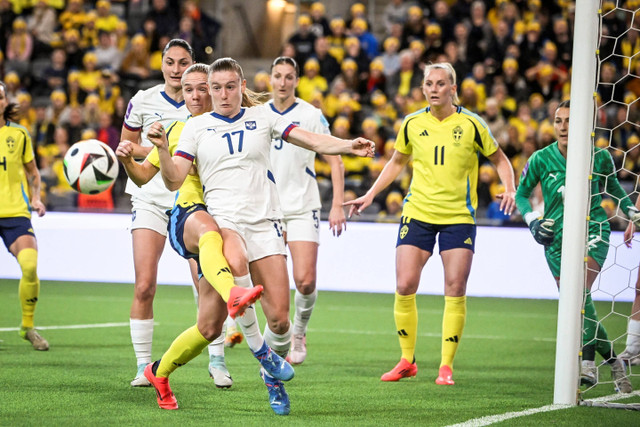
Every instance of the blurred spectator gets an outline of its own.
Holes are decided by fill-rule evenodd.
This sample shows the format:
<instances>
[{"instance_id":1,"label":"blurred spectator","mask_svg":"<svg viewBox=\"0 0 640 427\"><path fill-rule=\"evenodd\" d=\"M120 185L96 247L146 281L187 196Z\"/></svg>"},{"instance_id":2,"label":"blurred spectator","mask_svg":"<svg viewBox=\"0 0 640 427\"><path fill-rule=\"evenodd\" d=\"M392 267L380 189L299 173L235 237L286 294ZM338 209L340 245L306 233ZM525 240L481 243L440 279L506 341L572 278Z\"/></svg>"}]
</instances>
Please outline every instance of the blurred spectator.
<instances>
[{"instance_id":1,"label":"blurred spectator","mask_svg":"<svg viewBox=\"0 0 640 427\"><path fill-rule=\"evenodd\" d=\"M366 96L365 98L366 102L369 102L370 96L374 91L386 92L386 78L384 72L384 64L381 58L375 58L370 64L369 73L369 77L366 83Z\"/></svg>"},{"instance_id":2,"label":"blurred spectator","mask_svg":"<svg viewBox=\"0 0 640 427\"><path fill-rule=\"evenodd\" d=\"M430 58L432 58L444 52L444 46L442 30L441 26L437 22L432 22L427 25L425 29L424 46L428 53Z\"/></svg>"},{"instance_id":3,"label":"blurred spectator","mask_svg":"<svg viewBox=\"0 0 640 427\"><path fill-rule=\"evenodd\" d=\"M526 31L525 36L519 44L520 54L521 54L520 59L519 66L524 70L531 68L540 60L540 53L542 48L541 27L540 23L536 21L533 21L526 24Z\"/></svg>"},{"instance_id":4,"label":"blurred spectator","mask_svg":"<svg viewBox=\"0 0 640 427\"><path fill-rule=\"evenodd\" d=\"M378 121L385 127L391 128L398 115L397 111L388 100L387 96L381 91L374 91L370 97L370 102L373 108L372 115Z\"/></svg>"},{"instance_id":5,"label":"blurred spectator","mask_svg":"<svg viewBox=\"0 0 640 427\"><path fill-rule=\"evenodd\" d=\"M398 24L402 25L406 22L409 8L409 4L403 0L391 0L385 7L383 11L383 21L385 28L387 34L390 34L392 30L391 29L393 24Z\"/></svg>"},{"instance_id":6,"label":"blurred spectator","mask_svg":"<svg viewBox=\"0 0 640 427\"><path fill-rule=\"evenodd\" d=\"M361 81L360 77L357 63L351 58L347 58L342 62L341 71L341 76L345 83L347 88L354 96L354 98L359 100L364 93L364 88Z\"/></svg>"},{"instance_id":7,"label":"blurred spectator","mask_svg":"<svg viewBox=\"0 0 640 427\"><path fill-rule=\"evenodd\" d=\"M384 50L380 58L382 60L384 67L384 73L387 78L396 72L400 67L400 57L398 52L400 45L400 41L395 37L388 37L383 44L383 48Z\"/></svg>"},{"instance_id":8,"label":"blurred spectator","mask_svg":"<svg viewBox=\"0 0 640 427\"><path fill-rule=\"evenodd\" d=\"M485 110L483 116L491 132L499 143L506 138L507 128L507 123L499 107L498 101L495 98L491 97L486 99Z\"/></svg>"},{"instance_id":9,"label":"blurred spectator","mask_svg":"<svg viewBox=\"0 0 640 427\"><path fill-rule=\"evenodd\" d=\"M67 79L68 71L66 64L67 57L65 51L60 48L52 50L51 57L51 62L42 73L42 81L38 84L37 94L48 96L53 90L65 87Z\"/></svg>"},{"instance_id":10,"label":"blurred spectator","mask_svg":"<svg viewBox=\"0 0 640 427\"><path fill-rule=\"evenodd\" d=\"M98 0L96 3L96 8L97 18L95 26L98 31L105 31L110 33L114 32L117 26L119 19L116 14L112 13L111 8L111 2L108 0Z\"/></svg>"},{"instance_id":11,"label":"blurred spectator","mask_svg":"<svg viewBox=\"0 0 640 427\"><path fill-rule=\"evenodd\" d=\"M45 56L51 52L51 44L57 24L57 15L55 9L49 6L46 0L37 0L31 14L27 17L27 26L34 38L34 57Z\"/></svg>"},{"instance_id":12,"label":"blurred spectator","mask_svg":"<svg viewBox=\"0 0 640 427\"><path fill-rule=\"evenodd\" d=\"M115 33L115 45L118 50L123 54L128 47L129 43L129 37L127 31L128 27L126 21L119 21Z\"/></svg>"},{"instance_id":13,"label":"blurred spectator","mask_svg":"<svg viewBox=\"0 0 640 427\"><path fill-rule=\"evenodd\" d=\"M486 17L486 3L480 0L474 0L471 6L471 18L470 16L471 27L469 31L469 47L467 51L469 55L468 60L471 65L484 60L485 53L487 52L489 43L493 34L492 28Z\"/></svg>"},{"instance_id":14,"label":"blurred spectator","mask_svg":"<svg viewBox=\"0 0 640 427\"><path fill-rule=\"evenodd\" d=\"M412 40L422 40L425 34L425 25L423 19L423 11L421 7L417 6L411 6L408 10L407 18L403 26L402 37L400 41L400 49L406 49Z\"/></svg>"},{"instance_id":15,"label":"blurred spectator","mask_svg":"<svg viewBox=\"0 0 640 427\"><path fill-rule=\"evenodd\" d=\"M111 33L101 30L98 34L98 44L94 50L94 53L96 57L96 64L97 68L102 69L108 68L114 70L119 69L123 56L119 49L114 44L114 38Z\"/></svg>"},{"instance_id":16,"label":"blurred spectator","mask_svg":"<svg viewBox=\"0 0 640 427\"><path fill-rule=\"evenodd\" d=\"M396 191L393 191L388 193L385 200L385 204L384 209L378 212L377 221L390 222L398 222L401 217L402 213L403 197L401 193Z\"/></svg>"},{"instance_id":17,"label":"blurred spectator","mask_svg":"<svg viewBox=\"0 0 640 427\"><path fill-rule=\"evenodd\" d=\"M59 15L58 20L63 31L71 29L75 29L79 31L85 23L86 17L83 5L83 0L68 0L67 5L64 11Z\"/></svg>"},{"instance_id":18,"label":"blurred spectator","mask_svg":"<svg viewBox=\"0 0 640 427\"><path fill-rule=\"evenodd\" d=\"M371 60L379 54L378 42L375 36L369 31L366 20L362 19L353 19L351 26L351 31L353 36L357 37L360 43L361 50L366 54L368 59Z\"/></svg>"},{"instance_id":19,"label":"blurred spectator","mask_svg":"<svg viewBox=\"0 0 640 427\"><path fill-rule=\"evenodd\" d=\"M374 142L376 147L377 155L382 155L384 148L384 139L380 133L379 124L374 117L368 117L363 120L361 125L362 133L362 137Z\"/></svg>"},{"instance_id":20,"label":"blurred spectator","mask_svg":"<svg viewBox=\"0 0 640 427\"><path fill-rule=\"evenodd\" d=\"M97 13L95 11L91 11L86 14L85 22L80 31L80 45L82 49L86 50L91 50L99 44L98 35L99 31L96 25L98 17Z\"/></svg>"},{"instance_id":21,"label":"blurred spectator","mask_svg":"<svg viewBox=\"0 0 640 427\"><path fill-rule=\"evenodd\" d=\"M347 28L351 28L353 20L358 19L362 19L366 21L368 28L371 28L371 25L367 18L366 11L366 7L363 3L359 2L353 4L350 8L349 12L349 16L345 23Z\"/></svg>"},{"instance_id":22,"label":"blurred spectator","mask_svg":"<svg viewBox=\"0 0 640 427\"><path fill-rule=\"evenodd\" d=\"M123 60L120 68L123 79L127 79L136 81L140 81L147 78L150 74L149 63L150 59L149 55L149 51L147 47L147 39L141 34L136 34L131 40L131 46Z\"/></svg>"},{"instance_id":23,"label":"blurred spectator","mask_svg":"<svg viewBox=\"0 0 640 427\"><path fill-rule=\"evenodd\" d=\"M437 0L433 6L433 22L437 23L440 27L442 31L442 39L443 43L454 40L454 28L456 23L451 14L450 10L449 5L446 1L442 0Z\"/></svg>"},{"instance_id":24,"label":"blurred spectator","mask_svg":"<svg viewBox=\"0 0 640 427\"><path fill-rule=\"evenodd\" d=\"M35 108L35 122L31 132L34 148L37 153L39 147L54 143L53 142L53 136L55 127L46 117L46 102L36 102L34 106Z\"/></svg>"},{"instance_id":25,"label":"blurred spectator","mask_svg":"<svg viewBox=\"0 0 640 427\"><path fill-rule=\"evenodd\" d=\"M294 46L296 53L295 59L298 64L305 64L307 59L313 54L314 45L316 36L311 30L311 26L312 22L310 16L303 14L298 19L298 29L289 37L288 42Z\"/></svg>"},{"instance_id":26,"label":"blurred spectator","mask_svg":"<svg viewBox=\"0 0 640 427\"><path fill-rule=\"evenodd\" d=\"M70 108L68 117L68 121L59 123L67 130L67 138L71 145L81 140L83 130L87 127L85 122L83 116L84 115L82 106L75 106Z\"/></svg>"},{"instance_id":27,"label":"blurred spectator","mask_svg":"<svg viewBox=\"0 0 640 427\"><path fill-rule=\"evenodd\" d=\"M196 54L196 58L199 62L208 63L212 62L212 60L216 46L217 36L221 29L222 25L218 20L207 14L199 7L198 3L192 0L185 0L182 6L183 15L189 17L192 21L193 25L194 41L192 46Z\"/></svg>"},{"instance_id":28,"label":"blurred spectator","mask_svg":"<svg viewBox=\"0 0 640 427\"><path fill-rule=\"evenodd\" d=\"M51 166L53 182L52 182L48 192L47 203L47 208L51 210L62 210L77 207L77 193L74 191L66 180L64 173L64 168L63 159L70 146L66 129L59 126L55 128L54 138L54 142L56 154L51 161Z\"/></svg>"},{"instance_id":29,"label":"blurred spectator","mask_svg":"<svg viewBox=\"0 0 640 427\"><path fill-rule=\"evenodd\" d=\"M446 56L446 62L451 63L456 73L456 76L466 76L470 71L468 67L467 62L461 59L460 54L459 45L454 41L450 41L445 44L444 49L444 53Z\"/></svg>"},{"instance_id":30,"label":"blurred spectator","mask_svg":"<svg viewBox=\"0 0 640 427\"><path fill-rule=\"evenodd\" d=\"M529 91L526 80L518 73L519 69L518 61L513 58L509 57L504 59L502 66L502 74L503 78L502 80L506 86L509 93L514 94L517 101L522 102L527 99Z\"/></svg>"},{"instance_id":31,"label":"blurred spectator","mask_svg":"<svg viewBox=\"0 0 640 427\"><path fill-rule=\"evenodd\" d=\"M497 195L504 192L504 185L500 184L496 186L494 191L492 191L492 200L487 209L486 214L487 219L496 221L497 223L502 224L511 220L511 216L500 209L501 200L497 198Z\"/></svg>"},{"instance_id":32,"label":"blurred spectator","mask_svg":"<svg viewBox=\"0 0 640 427\"><path fill-rule=\"evenodd\" d=\"M500 68L505 56L508 45L515 43L510 35L510 29L509 25L506 21L501 19L497 23L495 31L491 39L486 52L487 57L485 60L485 64L487 68L487 73L492 74L494 73Z\"/></svg>"},{"instance_id":33,"label":"blurred spectator","mask_svg":"<svg viewBox=\"0 0 640 427\"><path fill-rule=\"evenodd\" d=\"M50 98L51 103L47 109L46 116L46 120L53 124L53 125L58 126L60 122L66 120L69 114L69 108L67 105L67 97L64 91L60 89L56 89L51 93Z\"/></svg>"},{"instance_id":34,"label":"blurred spectator","mask_svg":"<svg viewBox=\"0 0 640 427\"><path fill-rule=\"evenodd\" d=\"M492 198L491 189L498 181L497 173L494 167L490 164L484 164L479 167L479 174L477 192L478 190L478 209L487 209L493 199Z\"/></svg>"},{"instance_id":35,"label":"blurred spectator","mask_svg":"<svg viewBox=\"0 0 640 427\"><path fill-rule=\"evenodd\" d=\"M369 64L370 62L366 54L362 49L358 38L354 37L348 37L345 41L345 56L342 62L343 62L347 59L351 59L356 62L359 78L361 80L365 81L368 77Z\"/></svg>"},{"instance_id":36,"label":"blurred spectator","mask_svg":"<svg viewBox=\"0 0 640 427\"><path fill-rule=\"evenodd\" d=\"M329 49L329 53L341 64L345 54L344 44L346 37L346 28L345 23L343 19L338 17L339 18L333 18L330 22L330 27L331 33L327 38L330 45Z\"/></svg>"},{"instance_id":37,"label":"blurred spectator","mask_svg":"<svg viewBox=\"0 0 640 427\"><path fill-rule=\"evenodd\" d=\"M79 84L81 89L88 93L97 91L100 82L101 72L97 67L97 58L95 53L91 52L87 52L83 58L83 68L79 72Z\"/></svg>"},{"instance_id":38,"label":"blurred spectator","mask_svg":"<svg viewBox=\"0 0 640 427\"><path fill-rule=\"evenodd\" d=\"M318 61L320 68L320 73L328 82L332 82L335 77L340 73L340 65L336 59L329 52L330 45L328 39L323 36L316 38L314 48L314 56Z\"/></svg>"},{"instance_id":39,"label":"blurred spectator","mask_svg":"<svg viewBox=\"0 0 640 427\"><path fill-rule=\"evenodd\" d=\"M309 58L304 65L303 74L300 78L297 90L300 98L310 103L314 93L317 91L325 94L328 90L327 80L319 74L320 66L316 58Z\"/></svg>"},{"instance_id":40,"label":"blurred spectator","mask_svg":"<svg viewBox=\"0 0 640 427\"><path fill-rule=\"evenodd\" d=\"M80 33L75 29L68 29L63 34L63 45L66 53L67 59L67 69L79 69L82 67L82 63L84 52L80 45Z\"/></svg>"},{"instance_id":41,"label":"blurred spectator","mask_svg":"<svg viewBox=\"0 0 640 427\"><path fill-rule=\"evenodd\" d=\"M412 87L421 87L423 77L421 72L414 60L414 56L411 51L403 50L400 54L400 68L396 73L389 77L388 81L387 92L391 98L397 94L404 96L408 96Z\"/></svg>"},{"instance_id":42,"label":"blurred spectator","mask_svg":"<svg viewBox=\"0 0 640 427\"><path fill-rule=\"evenodd\" d=\"M27 29L26 21L21 17L17 17L13 22L12 26L13 30L9 37L7 45L5 66L7 70L11 70L16 71L19 75L24 76L28 75L29 71L29 63L33 50L33 38Z\"/></svg>"},{"instance_id":43,"label":"blurred spectator","mask_svg":"<svg viewBox=\"0 0 640 427\"><path fill-rule=\"evenodd\" d=\"M270 74L263 70L260 70L255 74L254 79L254 85L253 90L258 93L271 92Z\"/></svg>"},{"instance_id":44,"label":"blurred spectator","mask_svg":"<svg viewBox=\"0 0 640 427\"><path fill-rule=\"evenodd\" d=\"M4 50L11 34L12 25L16 17L16 15L13 10L10 0L0 0L0 49Z\"/></svg>"},{"instance_id":45,"label":"blurred spectator","mask_svg":"<svg viewBox=\"0 0 640 427\"><path fill-rule=\"evenodd\" d=\"M67 97L69 106L78 106L83 104L86 98L87 94L80 86L80 71L72 71L68 73L67 82L67 91L68 97Z\"/></svg>"},{"instance_id":46,"label":"blurred spectator","mask_svg":"<svg viewBox=\"0 0 640 427\"><path fill-rule=\"evenodd\" d=\"M99 121L97 130L96 134L96 139L100 140L111 147L114 151L116 150L120 140L120 131L112 125L112 119L111 114L105 111L99 111Z\"/></svg>"},{"instance_id":47,"label":"blurred spectator","mask_svg":"<svg viewBox=\"0 0 640 427\"><path fill-rule=\"evenodd\" d=\"M93 92L86 97L83 110L84 112L84 120L89 128L95 129L99 127L100 103L100 99L98 95Z\"/></svg>"},{"instance_id":48,"label":"blurred spectator","mask_svg":"<svg viewBox=\"0 0 640 427\"><path fill-rule=\"evenodd\" d=\"M472 77L468 77L463 80L460 84L460 95L459 93L460 104L464 107L473 112L482 113L484 108L480 109L476 88L476 84Z\"/></svg>"},{"instance_id":49,"label":"blurred spectator","mask_svg":"<svg viewBox=\"0 0 640 427\"><path fill-rule=\"evenodd\" d=\"M339 107L339 99L342 94L347 92L347 88L346 83L344 79L341 75L338 75L331 84L330 90L329 94L325 97L324 102L324 108L323 112L328 119L333 119L337 114Z\"/></svg>"},{"instance_id":50,"label":"blurred spectator","mask_svg":"<svg viewBox=\"0 0 640 427\"><path fill-rule=\"evenodd\" d=\"M325 37L330 35L331 31L329 24L329 22L326 17L326 9L323 3L319 1L315 1L317 2L312 3L310 9L310 14L312 21L312 32L318 37Z\"/></svg>"},{"instance_id":51,"label":"blurred spectator","mask_svg":"<svg viewBox=\"0 0 640 427\"><path fill-rule=\"evenodd\" d=\"M179 14L177 10L173 10L168 4L167 0L152 0L151 5L151 10L148 11L145 17L145 21L150 20L154 21L156 34L162 35L175 34L178 28L178 18Z\"/></svg>"},{"instance_id":52,"label":"blurred spectator","mask_svg":"<svg viewBox=\"0 0 640 427\"><path fill-rule=\"evenodd\" d=\"M36 121L36 114L35 109L31 106L32 98L30 94L26 91L22 91L18 93L16 98L19 109L19 118L18 123L23 126L27 129L32 129Z\"/></svg>"},{"instance_id":53,"label":"blurred spectator","mask_svg":"<svg viewBox=\"0 0 640 427\"><path fill-rule=\"evenodd\" d=\"M7 100L11 103L17 103L17 96L21 89L21 79L16 71L10 71L6 73L4 81L7 87L5 92Z\"/></svg>"}]
</instances>

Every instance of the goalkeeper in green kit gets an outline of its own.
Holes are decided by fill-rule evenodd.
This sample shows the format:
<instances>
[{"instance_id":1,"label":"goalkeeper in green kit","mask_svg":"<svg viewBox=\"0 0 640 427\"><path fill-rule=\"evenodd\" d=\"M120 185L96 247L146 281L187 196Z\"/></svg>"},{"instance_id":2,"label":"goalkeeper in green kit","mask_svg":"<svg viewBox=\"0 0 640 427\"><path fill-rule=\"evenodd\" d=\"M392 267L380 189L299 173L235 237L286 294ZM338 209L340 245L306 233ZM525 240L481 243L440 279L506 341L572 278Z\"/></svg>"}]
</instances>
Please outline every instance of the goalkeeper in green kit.
<instances>
[{"instance_id":1,"label":"goalkeeper in green kit","mask_svg":"<svg viewBox=\"0 0 640 427\"><path fill-rule=\"evenodd\" d=\"M584 308L581 383L585 385L595 385L598 380L598 370L595 364L595 356L596 350L611 367L611 374L617 392L632 393L632 386L626 375L625 364L617 357L603 324L599 323L595 307L590 294L591 288L606 258L609 247L610 226L604 209L600 206L602 201L600 187L605 186L608 194L619 201L620 207L636 225L640 225L640 214L618 182L612 158L606 149L596 149L593 160L593 168L591 184L591 199L589 217L586 291ZM554 125L557 141L545 148L534 152L523 169L515 199L517 206L537 242L544 245L547 263L559 287L562 246L562 239L564 208L564 198L570 105L569 101L561 102L555 112ZM538 212L532 210L528 197L540 181L545 208L544 217Z\"/></svg>"}]
</instances>

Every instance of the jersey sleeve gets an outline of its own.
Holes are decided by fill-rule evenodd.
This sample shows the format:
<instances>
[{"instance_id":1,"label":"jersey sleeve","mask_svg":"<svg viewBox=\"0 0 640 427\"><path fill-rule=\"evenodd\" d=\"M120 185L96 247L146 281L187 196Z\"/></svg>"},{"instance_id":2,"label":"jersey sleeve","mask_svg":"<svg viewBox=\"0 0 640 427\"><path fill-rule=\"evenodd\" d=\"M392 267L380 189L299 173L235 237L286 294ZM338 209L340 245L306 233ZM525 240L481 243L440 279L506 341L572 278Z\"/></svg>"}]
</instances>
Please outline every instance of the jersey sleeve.
<instances>
[{"instance_id":1,"label":"jersey sleeve","mask_svg":"<svg viewBox=\"0 0 640 427\"><path fill-rule=\"evenodd\" d=\"M476 120L478 124L476 126L479 134L479 138L480 144L478 144L476 140L477 149L486 157L488 157L495 153L498 149L498 143L492 134L488 126L484 120L478 117Z\"/></svg>"},{"instance_id":2,"label":"jersey sleeve","mask_svg":"<svg viewBox=\"0 0 640 427\"><path fill-rule=\"evenodd\" d=\"M537 160L537 153L534 153L527 162L523 169L520 179L518 188L516 192L515 199L516 205L522 216L526 215L528 213L533 211L530 203L529 198L533 190L540 180L540 173Z\"/></svg>"},{"instance_id":3,"label":"jersey sleeve","mask_svg":"<svg viewBox=\"0 0 640 427\"><path fill-rule=\"evenodd\" d=\"M28 132L25 129L25 131L21 133L24 135L24 149L22 155L22 160L23 164L26 164L30 162L35 159L35 156L33 147L31 139Z\"/></svg>"},{"instance_id":4,"label":"jersey sleeve","mask_svg":"<svg viewBox=\"0 0 640 427\"><path fill-rule=\"evenodd\" d=\"M293 128L297 127L297 125L293 124L290 120L280 115L272 114L265 113L265 115L270 121L272 131L271 132L271 138L273 139L280 138L287 141L289 134Z\"/></svg>"},{"instance_id":5,"label":"jersey sleeve","mask_svg":"<svg viewBox=\"0 0 640 427\"><path fill-rule=\"evenodd\" d=\"M123 124L128 130L133 131L140 131L143 126L143 111L141 91L140 91L134 95L129 102L125 115Z\"/></svg>"},{"instance_id":6,"label":"jersey sleeve","mask_svg":"<svg viewBox=\"0 0 640 427\"><path fill-rule=\"evenodd\" d=\"M394 146L395 150L403 154L408 155L412 155L412 147L408 135L408 124L411 119L405 119L402 124L400 129L398 132Z\"/></svg>"},{"instance_id":7,"label":"jersey sleeve","mask_svg":"<svg viewBox=\"0 0 640 427\"><path fill-rule=\"evenodd\" d=\"M182 157L191 161L195 160L197 148L197 140L196 136L197 130L197 120L191 119L185 124L183 129L179 136L179 140L177 141L177 145L173 153L174 156Z\"/></svg>"},{"instance_id":8,"label":"jersey sleeve","mask_svg":"<svg viewBox=\"0 0 640 427\"><path fill-rule=\"evenodd\" d=\"M316 108L314 111L314 119L309 129L310 130L315 133L324 134L330 134L330 128L328 122L320 110Z\"/></svg>"},{"instance_id":9,"label":"jersey sleeve","mask_svg":"<svg viewBox=\"0 0 640 427\"><path fill-rule=\"evenodd\" d=\"M594 163L594 173L597 173L603 176L603 180L605 183L606 192L618 200L621 209L626 213L633 204L619 182L615 170L614 162L609 152L605 149L601 149L595 153L596 159Z\"/></svg>"}]
</instances>

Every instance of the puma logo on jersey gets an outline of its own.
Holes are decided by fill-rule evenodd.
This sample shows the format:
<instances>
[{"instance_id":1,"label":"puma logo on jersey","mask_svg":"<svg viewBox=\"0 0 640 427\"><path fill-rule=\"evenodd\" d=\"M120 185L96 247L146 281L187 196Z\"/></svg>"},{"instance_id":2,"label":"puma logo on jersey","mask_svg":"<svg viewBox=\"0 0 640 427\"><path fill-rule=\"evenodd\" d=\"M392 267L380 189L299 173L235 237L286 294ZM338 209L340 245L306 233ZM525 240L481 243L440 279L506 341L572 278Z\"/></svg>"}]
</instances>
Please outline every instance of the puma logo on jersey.
<instances>
[{"instance_id":1,"label":"puma logo on jersey","mask_svg":"<svg viewBox=\"0 0 640 427\"><path fill-rule=\"evenodd\" d=\"M205 130L209 131L213 131L214 133L216 132L216 128L208 128Z\"/></svg>"},{"instance_id":2,"label":"puma logo on jersey","mask_svg":"<svg viewBox=\"0 0 640 427\"><path fill-rule=\"evenodd\" d=\"M469 236L464 242L464 244L471 245L473 244L472 240Z\"/></svg>"},{"instance_id":3,"label":"puma logo on jersey","mask_svg":"<svg viewBox=\"0 0 640 427\"><path fill-rule=\"evenodd\" d=\"M557 178L557 173L553 174L555 173L549 173L549 176L553 178L555 181Z\"/></svg>"},{"instance_id":4,"label":"puma logo on jersey","mask_svg":"<svg viewBox=\"0 0 640 427\"><path fill-rule=\"evenodd\" d=\"M163 118L163 117L160 113L156 112L154 112L154 115L158 116L161 121Z\"/></svg>"},{"instance_id":5,"label":"puma logo on jersey","mask_svg":"<svg viewBox=\"0 0 640 427\"><path fill-rule=\"evenodd\" d=\"M423 136L429 136L429 135L426 129L424 130L418 135Z\"/></svg>"}]
</instances>

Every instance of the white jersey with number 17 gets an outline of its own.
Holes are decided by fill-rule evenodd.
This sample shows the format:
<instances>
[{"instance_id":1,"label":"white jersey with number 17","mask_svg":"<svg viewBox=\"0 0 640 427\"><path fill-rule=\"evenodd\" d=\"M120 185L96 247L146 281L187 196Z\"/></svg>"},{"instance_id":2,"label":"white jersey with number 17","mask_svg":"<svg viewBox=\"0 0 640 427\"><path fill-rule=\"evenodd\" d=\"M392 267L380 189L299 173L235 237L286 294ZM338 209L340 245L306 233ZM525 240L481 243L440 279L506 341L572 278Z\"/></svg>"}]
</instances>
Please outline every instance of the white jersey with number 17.
<instances>
[{"instance_id":1,"label":"white jersey with number 17","mask_svg":"<svg viewBox=\"0 0 640 427\"><path fill-rule=\"evenodd\" d=\"M310 150L291 144L286 144L280 137L272 140L271 155L271 161L283 213L285 216L304 213L321 208L321 203L314 166L316 153ZM319 109L297 97L295 103L285 111L281 112L276 109L272 100L267 103L273 113L281 116L304 129L315 133L330 134L329 125Z\"/></svg>"},{"instance_id":2,"label":"white jersey with number 17","mask_svg":"<svg viewBox=\"0 0 640 427\"><path fill-rule=\"evenodd\" d=\"M215 217L223 217L232 222L257 223L267 219L282 219L282 214L269 158L272 138L280 137L285 140L290 132L295 126L285 118L271 113L265 104L256 107L244 108L234 117L225 117L214 112L205 114L192 118L186 123L174 155L195 160L203 187L205 202L210 213Z\"/></svg>"},{"instance_id":3,"label":"white jersey with number 17","mask_svg":"<svg viewBox=\"0 0 640 427\"><path fill-rule=\"evenodd\" d=\"M124 119L124 127L132 131L141 131L141 146L146 147L154 145L147 139L147 134L151 125L157 121L166 127L175 120L183 121L188 118L189 112L185 105L184 101L177 102L168 96L164 90L164 84L160 84L148 89L139 91L130 101ZM175 192L170 192L163 183L161 175L157 174L151 181L141 187L136 186L129 178L125 191L134 198L166 208L171 209L175 196Z\"/></svg>"}]
</instances>

